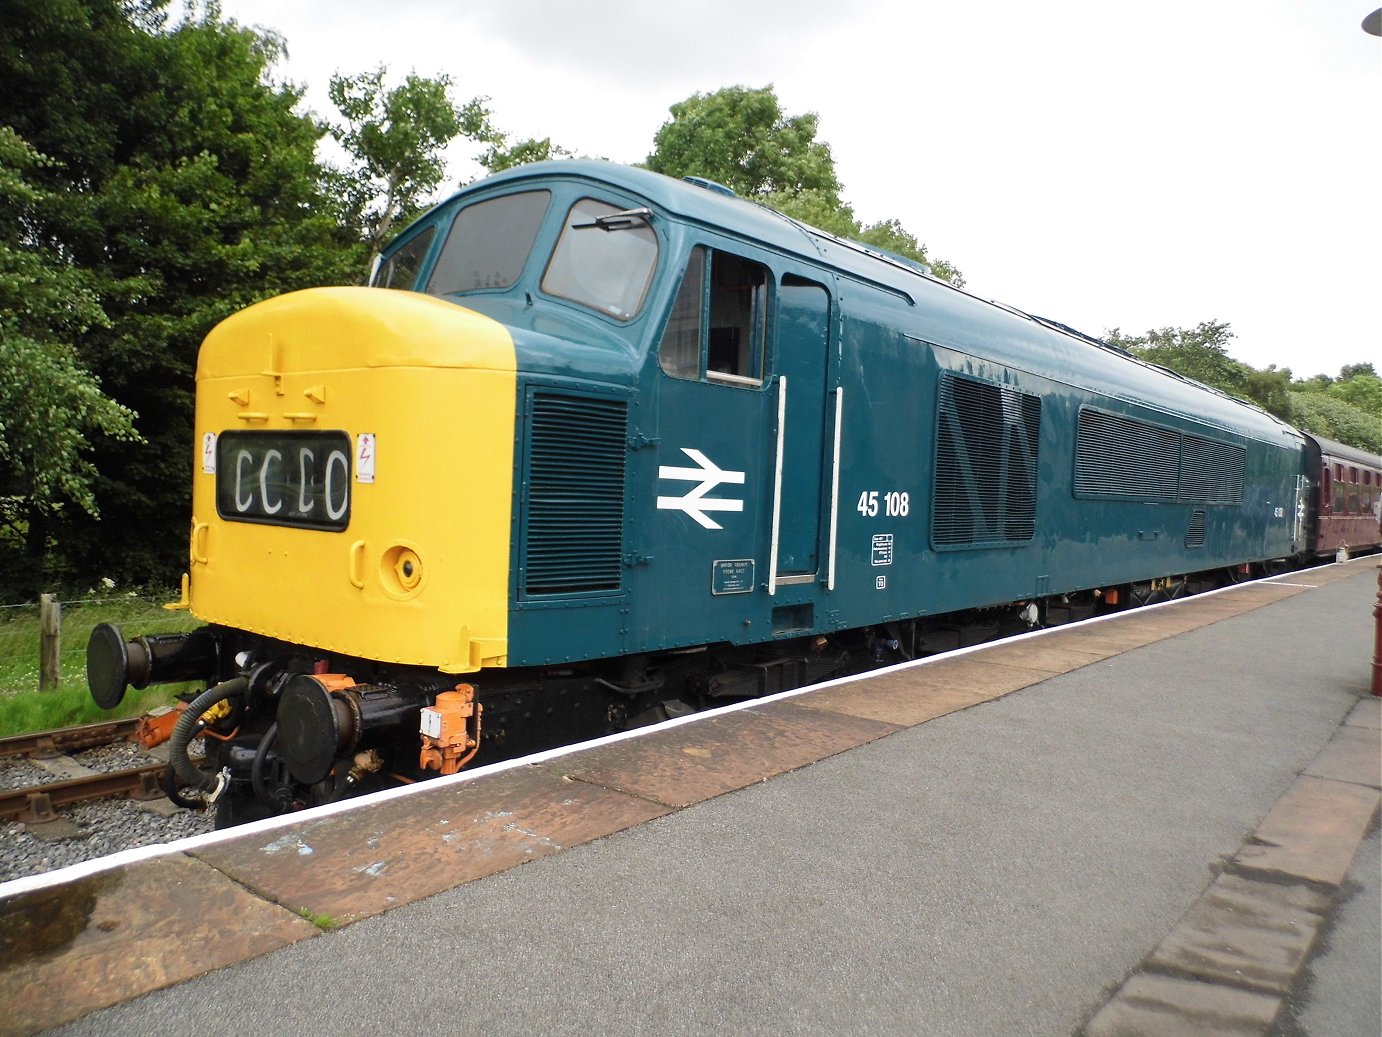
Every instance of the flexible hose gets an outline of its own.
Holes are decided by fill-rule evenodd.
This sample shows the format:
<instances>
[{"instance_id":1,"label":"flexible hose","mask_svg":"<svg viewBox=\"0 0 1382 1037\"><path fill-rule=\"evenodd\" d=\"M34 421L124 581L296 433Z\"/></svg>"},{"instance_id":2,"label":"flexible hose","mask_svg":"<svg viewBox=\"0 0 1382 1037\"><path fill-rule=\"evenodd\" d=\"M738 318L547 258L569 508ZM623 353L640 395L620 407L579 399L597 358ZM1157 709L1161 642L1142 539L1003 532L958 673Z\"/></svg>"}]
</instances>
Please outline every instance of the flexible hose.
<instances>
[{"instance_id":1,"label":"flexible hose","mask_svg":"<svg viewBox=\"0 0 1382 1037\"><path fill-rule=\"evenodd\" d=\"M161 786L170 801L177 806L191 810L203 810L206 806L206 802L199 798L190 798L182 796L179 790L178 776L170 763L165 769L161 777Z\"/></svg>"},{"instance_id":2,"label":"flexible hose","mask_svg":"<svg viewBox=\"0 0 1382 1037\"><path fill-rule=\"evenodd\" d=\"M176 723L169 742L169 761L183 784L203 792L212 792L218 783L215 771L204 771L190 760L187 750L192 738L197 734L200 719L205 712L218 703L231 698L243 696L248 684L247 678L239 677L211 687L193 700Z\"/></svg>"},{"instance_id":3,"label":"flexible hose","mask_svg":"<svg viewBox=\"0 0 1382 1037\"><path fill-rule=\"evenodd\" d=\"M264 735L259 744L251 767L251 784L257 799L266 805L275 806L276 802L266 784L264 776L265 764L270 750L276 742L278 734L278 725L275 721Z\"/></svg>"}]
</instances>

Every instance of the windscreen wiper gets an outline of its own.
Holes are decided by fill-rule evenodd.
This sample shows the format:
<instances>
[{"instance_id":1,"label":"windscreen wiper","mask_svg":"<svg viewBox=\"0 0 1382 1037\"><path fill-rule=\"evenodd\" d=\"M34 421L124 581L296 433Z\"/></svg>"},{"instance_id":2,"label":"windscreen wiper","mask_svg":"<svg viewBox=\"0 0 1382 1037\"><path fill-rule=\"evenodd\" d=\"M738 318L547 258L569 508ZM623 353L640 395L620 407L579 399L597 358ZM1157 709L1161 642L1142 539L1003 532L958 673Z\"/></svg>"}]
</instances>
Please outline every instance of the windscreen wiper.
<instances>
[{"instance_id":1,"label":"windscreen wiper","mask_svg":"<svg viewBox=\"0 0 1382 1037\"><path fill-rule=\"evenodd\" d=\"M653 212L647 206L598 216L592 222L571 225L572 230L598 228L608 231L628 229L640 225L647 225L651 223L653 216Z\"/></svg>"}]
</instances>

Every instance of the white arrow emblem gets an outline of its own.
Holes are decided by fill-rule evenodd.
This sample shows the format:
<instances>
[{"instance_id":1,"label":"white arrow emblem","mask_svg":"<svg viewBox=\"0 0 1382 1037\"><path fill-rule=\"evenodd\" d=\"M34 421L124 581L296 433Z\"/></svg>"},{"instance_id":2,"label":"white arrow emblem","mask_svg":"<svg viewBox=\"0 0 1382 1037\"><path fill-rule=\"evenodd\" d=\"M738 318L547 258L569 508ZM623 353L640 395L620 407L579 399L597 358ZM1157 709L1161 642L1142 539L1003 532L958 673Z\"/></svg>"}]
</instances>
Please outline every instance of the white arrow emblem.
<instances>
[{"instance_id":1,"label":"white arrow emblem","mask_svg":"<svg viewBox=\"0 0 1382 1037\"><path fill-rule=\"evenodd\" d=\"M723 527L705 514L712 511L741 512L744 506L743 500L705 497L709 492L721 484L744 484L745 472L722 470L699 451L681 447L682 452L700 467L659 466L659 479L699 482L697 486L681 497L659 496L656 505L658 510L681 510L706 529L720 529Z\"/></svg>"}]
</instances>

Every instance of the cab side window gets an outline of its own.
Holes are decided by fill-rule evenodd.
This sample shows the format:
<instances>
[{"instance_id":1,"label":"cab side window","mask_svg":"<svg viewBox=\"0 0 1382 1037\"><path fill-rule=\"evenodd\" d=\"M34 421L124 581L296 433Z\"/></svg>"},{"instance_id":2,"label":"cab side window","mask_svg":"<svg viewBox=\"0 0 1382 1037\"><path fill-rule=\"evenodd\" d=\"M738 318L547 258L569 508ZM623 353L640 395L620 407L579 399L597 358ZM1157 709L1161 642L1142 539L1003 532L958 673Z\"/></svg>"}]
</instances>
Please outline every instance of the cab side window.
<instances>
[{"instance_id":1,"label":"cab side window","mask_svg":"<svg viewBox=\"0 0 1382 1037\"><path fill-rule=\"evenodd\" d=\"M372 283L374 287L392 288L408 290L413 289L421 266L427 254L435 234L435 227L428 227L413 238L382 264Z\"/></svg>"},{"instance_id":2,"label":"cab side window","mask_svg":"<svg viewBox=\"0 0 1382 1037\"><path fill-rule=\"evenodd\" d=\"M763 378L770 271L763 264L729 253L698 246L692 250L659 350L659 362L664 372L674 377L747 386L761 386Z\"/></svg>"}]
</instances>

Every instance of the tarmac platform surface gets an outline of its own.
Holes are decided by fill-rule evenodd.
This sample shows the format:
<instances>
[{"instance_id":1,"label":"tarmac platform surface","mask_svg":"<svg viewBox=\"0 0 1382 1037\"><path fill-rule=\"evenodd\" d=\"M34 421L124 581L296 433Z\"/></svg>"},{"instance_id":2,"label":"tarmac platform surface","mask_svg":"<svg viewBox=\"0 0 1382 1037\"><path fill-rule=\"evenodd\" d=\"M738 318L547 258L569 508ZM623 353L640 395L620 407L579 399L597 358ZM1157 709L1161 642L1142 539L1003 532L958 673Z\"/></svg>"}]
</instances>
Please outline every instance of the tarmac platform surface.
<instances>
[{"instance_id":1,"label":"tarmac platform surface","mask_svg":"<svg viewBox=\"0 0 1382 1037\"><path fill-rule=\"evenodd\" d=\"M1377 560L1361 559L944 656L498 768L138 854L0 887L0 1034L25 1034L66 1023L60 1034L302 1034L358 1032L681 1034L1263 1034L1377 1037L1382 1030L1382 874L1376 818L1382 781L1382 701L1368 696Z\"/></svg>"}]
</instances>

